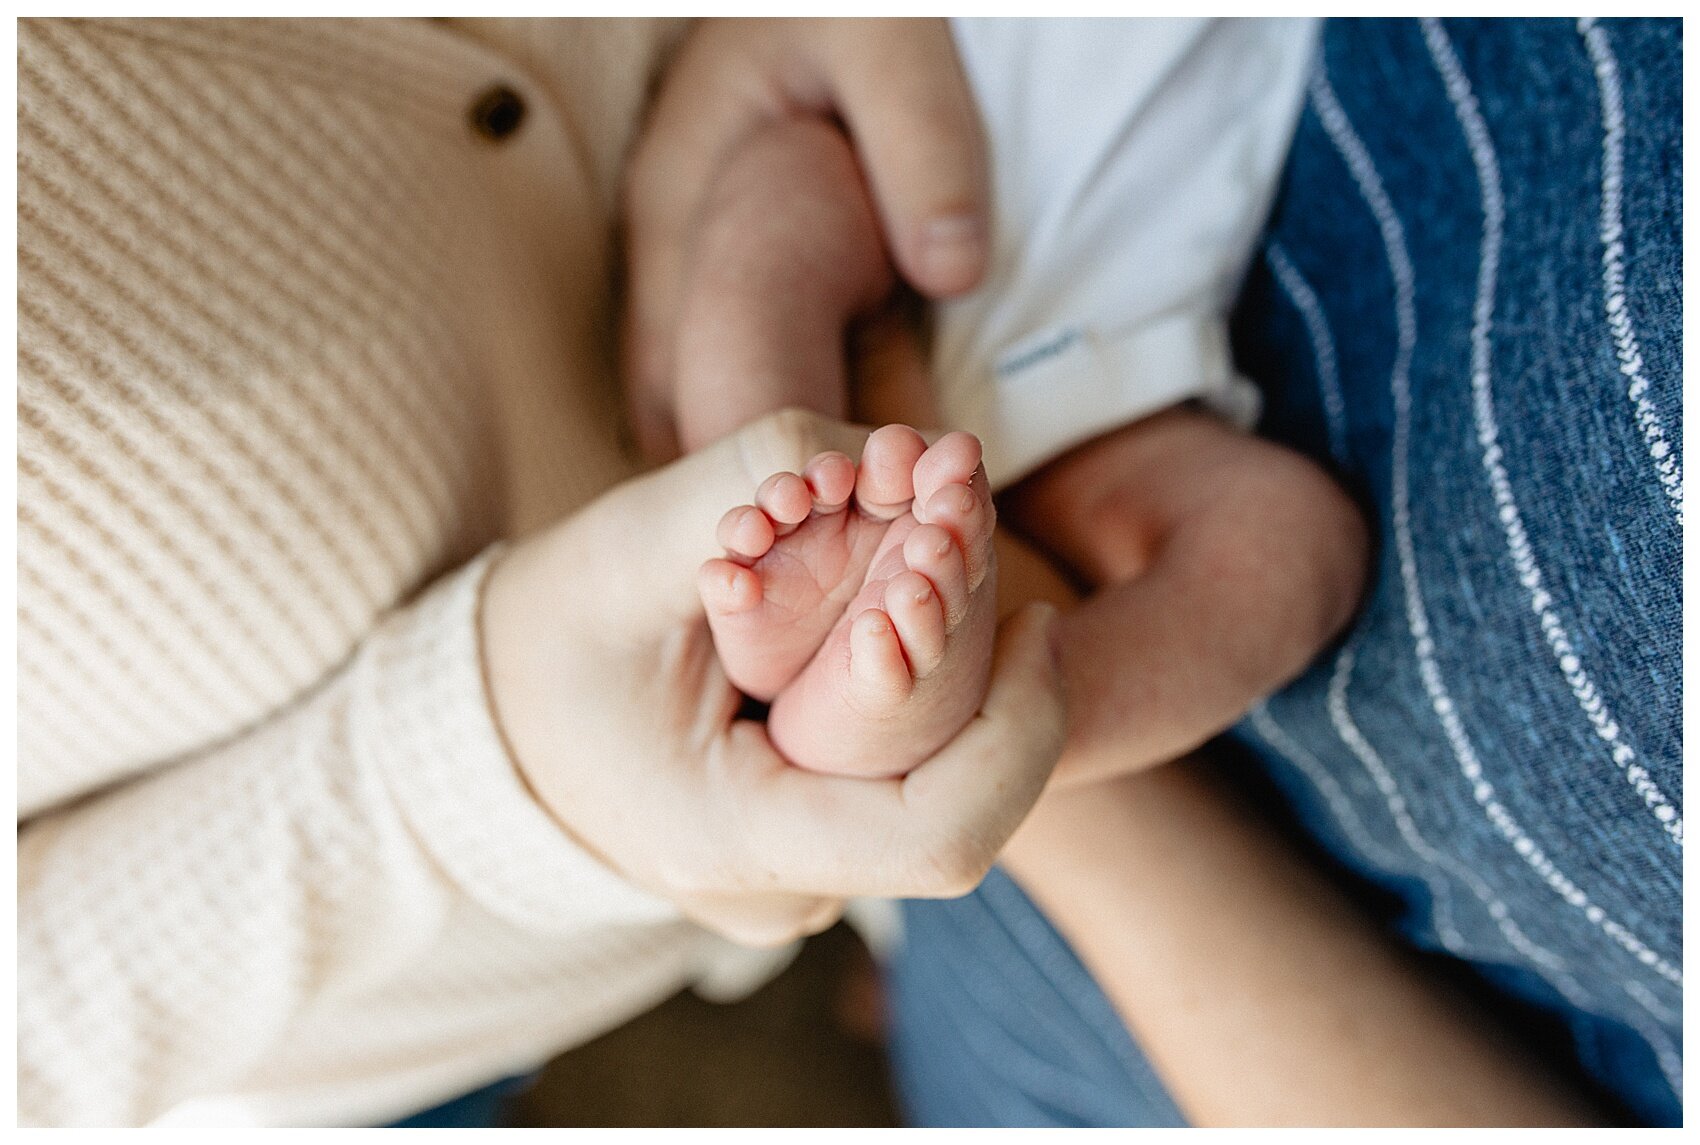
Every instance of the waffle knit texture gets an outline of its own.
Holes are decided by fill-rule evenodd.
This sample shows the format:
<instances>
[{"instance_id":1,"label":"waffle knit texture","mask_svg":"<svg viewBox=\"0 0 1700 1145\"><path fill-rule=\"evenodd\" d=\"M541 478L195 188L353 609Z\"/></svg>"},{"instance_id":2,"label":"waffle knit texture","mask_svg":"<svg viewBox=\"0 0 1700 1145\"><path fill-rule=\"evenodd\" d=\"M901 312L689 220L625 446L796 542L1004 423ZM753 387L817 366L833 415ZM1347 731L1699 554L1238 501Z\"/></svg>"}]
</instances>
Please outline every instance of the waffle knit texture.
<instances>
[{"instance_id":1,"label":"waffle knit texture","mask_svg":"<svg viewBox=\"0 0 1700 1145\"><path fill-rule=\"evenodd\" d=\"M671 24L642 23L24 21L19 34L19 953L19 1107L23 1123L356 1122L392 1118L591 1037L732 958L735 953L583 854L526 793L494 727L482 680L477 625L479 590L496 544L563 515L630 471L620 447L608 341L609 224L619 162ZM495 143L469 128L468 108L497 83L520 94L527 114L513 137Z\"/></svg>"}]
</instances>

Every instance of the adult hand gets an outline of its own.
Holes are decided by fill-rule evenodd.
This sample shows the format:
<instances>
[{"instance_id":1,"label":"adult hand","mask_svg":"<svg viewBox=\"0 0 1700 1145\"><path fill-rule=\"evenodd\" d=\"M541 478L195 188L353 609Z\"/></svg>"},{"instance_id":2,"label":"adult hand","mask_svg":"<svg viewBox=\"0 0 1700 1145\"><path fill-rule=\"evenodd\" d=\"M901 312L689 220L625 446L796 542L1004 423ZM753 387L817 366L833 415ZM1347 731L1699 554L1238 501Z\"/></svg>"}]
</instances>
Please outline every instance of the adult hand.
<instances>
[{"instance_id":1,"label":"adult hand","mask_svg":"<svg viewBox=\"0 0 1700 1145\"><path fill-rule=\"evenodd\" d=\"M774 119L799 114L837 117L847 127L867 173L892 256L903 277L923 295L940 299L967 291L981 279L988 253L988 166L982 125L943 19L786 20L704 20L692 31L671 65L629 167L624 208L628 294L622 335L629 413L641 449L652 458L670 458L678 452L669 414L674 332L687 261L690 227L721 162L749 132Z\"/></svg>"},{"instance_id":2,"label":"adult hand","mask_svg":"<svg viewBox=\"0 0 1700 1145\"><path fill-rule=\"evenodd\" d=\"M955 897L976 885L1040 793L1060 751L1065 728L1060 679L1049 646L1050 608L1040 605L1009 620L1001 631L989 694L979 715L944 749L901 779L871 780L824 776L791 767L772 747L761 723L737 719L740 697L720 670L697 596L695 570L715 550L715 521L773 471L798 471L816 452L836 448L856 457L867 431L789 410L763 419L698 453L617 487L571 518L514 549L492 570L484 603L484 643L492 698L520 769L544 805L572 835L626 879L675 901L686 913L728 937L751 944L778 944L831 925L848 895Z\"/></svg>"}]
</instances>

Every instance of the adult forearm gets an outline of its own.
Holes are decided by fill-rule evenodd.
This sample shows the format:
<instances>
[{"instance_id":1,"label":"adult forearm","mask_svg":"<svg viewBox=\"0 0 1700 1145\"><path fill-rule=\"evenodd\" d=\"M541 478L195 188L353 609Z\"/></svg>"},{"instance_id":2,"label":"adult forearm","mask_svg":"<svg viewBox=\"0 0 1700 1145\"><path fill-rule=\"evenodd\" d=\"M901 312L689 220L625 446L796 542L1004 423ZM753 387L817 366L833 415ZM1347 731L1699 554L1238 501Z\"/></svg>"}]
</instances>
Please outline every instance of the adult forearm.
<instances>
[{"instance_id":1,"label":"adult forearm","mask_svg":"<svg viewBox=\"0 0 1700 1145\"><path fill-rule=\"evenodd\" d=\"M480 670L476 616L485 560L452 573L366 636L348 664L298 704L192 757L36 816L18 827L18 1116L25 1125L141 1124L172 1115L183 1103L216 1096L222 1115L284 1122L386 1119L604 1028L620 1014L634 1014L687 981L701 940L670 905L622 882L567 838L524 791L492 723Z\"/></svg>"},{"instance_id":2,"label":"adult forearm","mask_svg":"<svg viewBox=\"0 0 1700 1145\"><path fill-rule=\"evenodd\" d=\"M1603 1116L1540 1067L1484 1015L1399 948L1268 828L1204 778L1191 760L1109 783L1047 794L1005 852L1005 864L1077 949L1191 1121L1203 1125L1511 1125L1599 1123Z\"/></svg>"}]
</instances>

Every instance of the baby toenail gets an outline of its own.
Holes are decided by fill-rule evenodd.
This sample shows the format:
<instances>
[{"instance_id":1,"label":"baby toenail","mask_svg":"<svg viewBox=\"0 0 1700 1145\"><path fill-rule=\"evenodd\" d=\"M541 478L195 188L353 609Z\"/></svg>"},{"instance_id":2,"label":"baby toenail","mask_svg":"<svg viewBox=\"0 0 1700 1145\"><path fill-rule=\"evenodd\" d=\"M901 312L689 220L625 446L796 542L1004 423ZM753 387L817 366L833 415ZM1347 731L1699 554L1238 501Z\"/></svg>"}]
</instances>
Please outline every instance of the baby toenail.
<instances>
[{"instance_id":1,"label":"baby toenail","mask_svg":"<svg viewBox=\"0 0 1700 1145\"><path fill-rule=\"evenodd\" d=\"M975 504L975 500L971 492L964 488L959 494L957 498L959 512L967 513L972 510Z\"/></svg>"},{"instance_id":2,"label":"baby toenail","mask_svg":"<svg viewBox=\"0 0 1700 1145\"><path fill-rule=\"evenodd\" d=\"M935 556L942 557L948 555L951 547L951 542L948 538L935 545Z\"/></svg>"}]
</instances>

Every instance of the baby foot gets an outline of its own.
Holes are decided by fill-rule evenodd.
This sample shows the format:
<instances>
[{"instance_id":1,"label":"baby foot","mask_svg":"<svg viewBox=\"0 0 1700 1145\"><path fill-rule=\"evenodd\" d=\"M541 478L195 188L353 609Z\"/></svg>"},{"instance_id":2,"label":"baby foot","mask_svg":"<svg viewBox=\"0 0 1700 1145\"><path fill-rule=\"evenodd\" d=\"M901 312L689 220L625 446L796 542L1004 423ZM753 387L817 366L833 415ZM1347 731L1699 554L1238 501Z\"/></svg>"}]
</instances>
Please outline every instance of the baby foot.
<instances>
[{"instance_id":1,"label":"baby foot","mask_svg":"<svg viewBox=\"0 0 1700 1145\"><path fill-rule=\"evenodd\" d=\"M906 516L913 496L913 470L928 447L918 433L906 426L885 426L868 437L859 467L841 452L820 453L800 474L782 473L769 477L757 490L754 504L732 508L720 521L716 536L728 557L705 562L699 574L699 587L723 667L738 689L759 700L772 701L808 664L857 592L895 519Z\"/></svg>"},{"instance_id":2,"label":"baby foot","mask_svg":"<svg viewBox=\"0 0 1700 1145\"><path fill-rule=\"evenodd\" d=\"M750 695L773 701L767 728L776 746L790 761L813 770L867 776L901 775L949 741L977 710L986 690L995 617L991 534L995 516L975 437L951 433L930 448L908 427L889 426L870 436L859 470L840 454L816 458L801 477L783 473L763 483L755 505L736 508L722 520L721 537L730 558L706 563L700 583L718 650L730 678Z\"/></svg>"}]
</instances>

